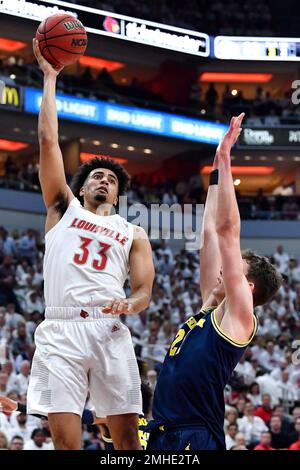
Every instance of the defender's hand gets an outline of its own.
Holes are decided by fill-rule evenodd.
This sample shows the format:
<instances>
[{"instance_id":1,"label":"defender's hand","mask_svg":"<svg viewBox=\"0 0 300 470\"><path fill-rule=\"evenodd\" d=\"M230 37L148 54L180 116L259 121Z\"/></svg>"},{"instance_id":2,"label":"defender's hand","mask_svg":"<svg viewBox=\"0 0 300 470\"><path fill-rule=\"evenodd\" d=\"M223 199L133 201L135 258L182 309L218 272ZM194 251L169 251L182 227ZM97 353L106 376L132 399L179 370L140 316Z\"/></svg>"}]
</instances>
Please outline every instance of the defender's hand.
<instances>
[{"instance_id":1,"label":"defender's hand","mask_svg":"<svg viewBox=\"0 0 300 470\"><path fill-rule=\"evenodd\" d=\"M242 130L241 125L243 119L245 115L245 113L241 113L238 117L232 117L230 124L230 126L228 130L221 141L218 146L217 151L218 156L230 153L232 147L236 142Z\"/></svg>"},{"instance_id":2,"label":"defender's hand","mask_svg":"<svg viewBox=\"0 0 300 470\"><path fill-rule=\"evenodd\" d=\"M49 63L42 55L39 48L39 43L37 39L33 39L33 48L34 54L38 62L40 68L43 72L45 75L49 75L56 76L63 70L64 66L56 68Z\"/></svg>"},{"instance_id":3,"label":"defender's hand","mask_svg":"<svg viewBox=\"0 0 300 470\"><path fill-rule=\"evenodd\" d=\"M102 308L102 312L106 314L114 314L118 315L123 314L128 314L132 313L132 303L127 299L111 299L113 300L109 302Z\"/></svg>"}]
</instances>

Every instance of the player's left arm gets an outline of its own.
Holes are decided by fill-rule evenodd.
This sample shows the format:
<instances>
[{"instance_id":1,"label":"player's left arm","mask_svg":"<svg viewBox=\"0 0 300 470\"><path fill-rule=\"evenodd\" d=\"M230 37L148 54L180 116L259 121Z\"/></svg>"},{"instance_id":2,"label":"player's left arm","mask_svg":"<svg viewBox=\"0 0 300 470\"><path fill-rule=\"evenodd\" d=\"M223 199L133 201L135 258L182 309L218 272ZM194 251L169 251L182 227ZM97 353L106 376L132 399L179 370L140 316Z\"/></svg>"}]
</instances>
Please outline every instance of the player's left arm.
<instances>
[{"instance_id":1,"label":"player's left arm","mask_svg":"<svg viewBox=\"0 0 300 470\"><path fill-rule=\"evenodd\" d=\"M241 131L241 124L244 114L231 119L230 127L223 139L219 148L219 174L217 210L217 224L216 228L217 232L222 264L223 277L226 299L226 312L222 320L222 328L224 332L239 342L247 342L253 330L253 299L252 292L247 279L244 273L242 256L240 246L240 217L234 187L231 170L231 161L230 152Z\"/></svg>"},{"instance_id":2,"label":"player's left arm","mask_svg":"<svg viewBox=\"0 0 300 470\"><path fill-rule=\"evenodd\" d=\"M130 253L129 261L130 267L130 273L131 295L126 299L112 299L102 310L103 313L120 314L136 314L148 307L150 301L154 276L155 274L153 262L152 249L147 235L144 229L134 225L134 236Z\"/></svg>"}]
</instances>

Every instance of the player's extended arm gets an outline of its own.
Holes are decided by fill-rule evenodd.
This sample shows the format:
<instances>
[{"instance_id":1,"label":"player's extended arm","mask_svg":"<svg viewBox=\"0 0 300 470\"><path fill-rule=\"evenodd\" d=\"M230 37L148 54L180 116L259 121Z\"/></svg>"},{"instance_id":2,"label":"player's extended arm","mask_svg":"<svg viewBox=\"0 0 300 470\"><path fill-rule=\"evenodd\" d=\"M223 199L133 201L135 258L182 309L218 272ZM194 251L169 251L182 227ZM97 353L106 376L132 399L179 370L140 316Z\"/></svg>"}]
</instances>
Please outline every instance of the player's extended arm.
<instances>
[{"instance_id":1,"label":"player's extended arm","mask_svg":"<svg viewBox=\"0 0 300 470\"><path fill-rule=\"evenodd\" d=\"M217 204L218 184L209 184L204 212L203 219L200 243L200 288L202 300L202 306L205 307L216 305L216 301L211 293L215 286L216 286L221 267L221 258L219 250L218 239L216 228L216 212ZM218 149L217 149L213 164L213 171L218 170ZM219 176L215 175L216 179Z\"/></svg>"},{"instance_id":2,"label":"player's extended arm","mask_svg":"<svg viewBox=\"0 0 300 470\"><path fill-rule=\"evenodd\" d=\"M103 313L118 314L136 314L147 308L151 297L152 287L155 273L151 246L147 234L143 228L135 226L134 229L135 233L130 253L129 264L130 262L130 273L131 295L126 299L112 299L102 310Z\"/></svg>"},{"instance_id":3,"label":"player's extended arm","mask_svg":"<svg viewBox=\"0 0 300 470\"><path fill-rule=\"evenodd\" d=\"M58 122L55 96L57 75L62 69L55 69L45 60L41 54L37 40L33 38L33 48L35 56L44 75L43 95L39 114L38 129L38 134L40 149L40 162L39 177L45 204L48 209L54 206L57 202L62 200L69 201L74 197L66 181L62 154L59 146L58 137Z\"/></svg>"},{"instance_id":4,"label":"player's extended arm","mask_svg":"<svg viewBox=\"0 0 300 470\"><path fill-rule=\"evenodd\" d=\"M231 161L230 152L241 131L241 123L244 116L243 113L237 117L232 118L229 129L219 146L219 174L217 208L217 223L216 228L217 232L223 272L223 277L226 299L226 313L222 321L222 329L229 335L238 341L243 342L247 342L253 329L253 302L252 293L243 270L243 264L240 247L240 216L235 194L231 170Z\"/></svg>"}]
</instances>

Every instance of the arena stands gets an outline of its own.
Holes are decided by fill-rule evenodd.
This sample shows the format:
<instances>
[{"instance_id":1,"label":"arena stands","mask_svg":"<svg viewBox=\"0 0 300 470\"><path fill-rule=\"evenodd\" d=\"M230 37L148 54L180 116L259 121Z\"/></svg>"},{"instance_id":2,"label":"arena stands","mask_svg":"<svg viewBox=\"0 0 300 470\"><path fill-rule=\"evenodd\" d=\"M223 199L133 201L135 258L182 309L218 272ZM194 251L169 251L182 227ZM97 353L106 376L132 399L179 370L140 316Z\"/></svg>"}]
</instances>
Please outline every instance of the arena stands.
<instances>
[{"instance_id":1,"label":"arena stands","mask_svg":"<svg viewBox=\"0 0 300 470\"><path fill-rule=\"evenodd\" d=\"M147 182L137 177L132 179L131 187L128 193L128 200L129 204L136 202L141 203L148 207L152 204L204 204L206 195L201 178L199 175L195 187L195 178L191 177L189 181L177 181L169 180L162 182L152 183L150 176ZM237 197L242 220L299 220L300 214L300 197L295 192L293 182L285 184L285 187L278 186L274 191L272 195L265 195L262 188L258 188L256 196L250 196L242 195L237 190ZM20 191L41 192L38 176L38 164L26 164L19 168L14 160L8 157L5 164L5 174L0 180L0 188L12 189Z\"/></svg>"},{"instance_id":2,"label":"arena stands","mask_svg":"<svg viewBox=\"0 0 300 470\"><path fill-rule=\"evenodd\" d=\"M291 97L292 90L288 81L284 90L277 90L276 95L260 86L254 87L251 93L245 98L242 90L236 89L236 87L224 84L222 93L218 93L212 82L204 93L201 83L197 82L191 84L188 93L190 97L188 105L184 106L175 100L166 100L161 94L151 91L148 86L136 77L132 79L130 83L126 85L115 81L112 74L105 68L99 71L86 67L81 69L79 74L75 76L64 72L60 76L58 82L58 91L76 96L128 104L132 104L144 108L159 109L166 112L171 112L179 114L191 115L214 119L226 122L231 115L238 114L242 111L246 113L247 119L246 123L253 126L266 126L270 127L287 124L295 124L299 122L300 106L292 104ZM42 83L42 75L35 61L25 63L21 56L10 56L0 61L1 76L6 77L14 76L13 80L17 85L39 87Z\"/></svg>"}]
</instances>

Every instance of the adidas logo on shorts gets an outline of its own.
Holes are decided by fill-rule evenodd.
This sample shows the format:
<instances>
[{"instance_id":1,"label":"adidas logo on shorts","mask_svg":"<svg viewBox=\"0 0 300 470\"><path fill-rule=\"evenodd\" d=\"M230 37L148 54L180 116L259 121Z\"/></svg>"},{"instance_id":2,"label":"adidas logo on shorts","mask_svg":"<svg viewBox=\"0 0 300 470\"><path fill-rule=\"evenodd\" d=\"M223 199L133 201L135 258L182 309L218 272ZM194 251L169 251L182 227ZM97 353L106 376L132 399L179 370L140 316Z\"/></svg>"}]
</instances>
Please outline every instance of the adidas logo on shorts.
<instances>
[{"instance_id":1,"label":"adidas logo on shorts","mask_svg":"<svg viewBox=\"0 0 300 470\"><path fill-rule=\"evenodd\" d=\"M111 332L113 333L120 330L120 326L116 324L114 325L113 326Z\"/></svg>"}]
</instances>

